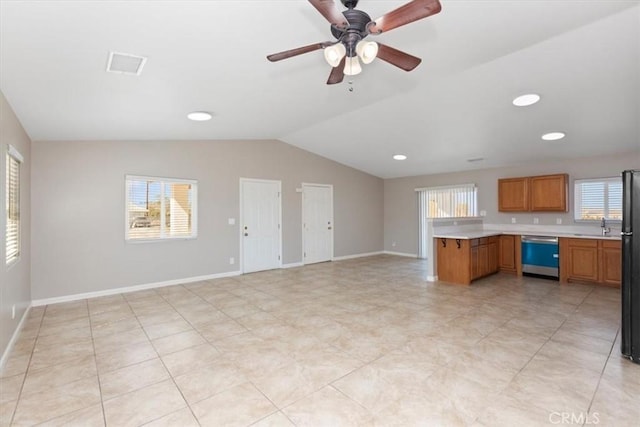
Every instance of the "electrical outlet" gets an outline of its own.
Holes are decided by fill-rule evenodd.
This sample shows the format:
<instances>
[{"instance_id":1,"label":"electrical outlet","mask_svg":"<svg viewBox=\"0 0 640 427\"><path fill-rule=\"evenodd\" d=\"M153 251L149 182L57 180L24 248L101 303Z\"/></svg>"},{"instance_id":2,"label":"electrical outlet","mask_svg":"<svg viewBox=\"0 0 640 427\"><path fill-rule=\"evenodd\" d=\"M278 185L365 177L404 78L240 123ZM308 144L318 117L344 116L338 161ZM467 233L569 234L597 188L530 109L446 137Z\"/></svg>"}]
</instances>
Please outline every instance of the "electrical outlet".
<instances>
[{"instance_id":1,"label":"electrical outlet","mask_svg":"<svg viewBox=\"0 0 640 427\"><path fill-rule=\"evenodd\" d=\"M480 212L480 216L483 217L485 217L487 213L486 210L481 210Z\"/></svg>"},{"instance_id":2,"label":"electrical outlet","mask_svg":"<svg viewBox=\"0 0 640 427\"><path fill-rule=\"evenodd\" d=\"M396 247L396 242L394 242L396 241L392 242L392 247Z\"/></svg>"},{"instance_id":3,"label":"electrical outlet","mask_svg":"<svg viewBox=\"0 0 640 427\"><path fill-rule=\"evenodd\" d=\"M236 264L235 263L235 259L234 257L230 257L229 259L229 263L232 265Z\"/></svg>"},{"instance_id":4,"label":"electrical outlet","mask_svg":"<svg viewBox=\"0 0 640 427\"><path fill-rule=\"evenodd\" d=\"M228 218L228 224L231 225L235 225L235 218Z\"/></svg>"},{"instance_id":5,"label":"electrical outlet","mask_svg":"<svg viewBox=\"0 0 640 427\"><path fill-rule=\"evenodd\" d=\"M511 218L511 223L514 224L516 223L516 218L514 217Z\"/></svg>"},{"instance_id":6,"label":"electrical outlet","mask_svg":"<svg viewBox=\"0 0 640 427\"><path fill-rule=\"evenodd\" d=\"M12 307L11 315L12 317L10 318L15 319L15 310L16 306L14 304Z\"/></svg>"},{"instance_id":7,"label":"electrical outlet","mask_svg":"<svg viewBox=\"0 0 640 427\"><path fill-rule=\"evenodd\" d=\"M533 224L539 224L539 218L535 217L537 218L533 218Z\"/></svg>"},{"instance_id":8,"label":"electrical outlet","mask_svg":"<svg viewBox=\"0 0 640 427\"><path fill-rule=\"evenodd\" d=\"M556 218L556 223L557 225L561 225L562 223L562 218Z\"/></svg>"}]
</instances>

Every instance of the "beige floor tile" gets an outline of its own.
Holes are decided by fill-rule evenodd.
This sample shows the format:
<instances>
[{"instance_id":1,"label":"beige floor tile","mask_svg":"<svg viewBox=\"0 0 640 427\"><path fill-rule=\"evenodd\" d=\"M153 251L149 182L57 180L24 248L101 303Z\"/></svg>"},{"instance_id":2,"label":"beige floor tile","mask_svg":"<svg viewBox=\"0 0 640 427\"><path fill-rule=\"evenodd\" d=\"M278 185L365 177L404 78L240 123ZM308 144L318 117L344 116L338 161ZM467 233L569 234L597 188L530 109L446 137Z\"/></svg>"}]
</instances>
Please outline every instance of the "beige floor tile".
<instances>
[{"instance_id":1,"label":"beige floor tile","mask_svg":"<svg viewBox=\"0 0 640 427\"><path fill-rule=\"evenodd\" d=\"M95 325L92 325L92 334L94 338L104 337L105 336L128 331L139 328L140 326L139 321L134 317L130 317L125 319L117 320L112 322L108 322Z\"/></svg>"},{"instance_id":2,"label":"beige floor tile","mask_svg":"<svg viewBox=\"0 0 640 427\"><path fill-rule=\"evenodd\" d=\"M283 409L283 413L297 426L336 426L340 425L349 426L367 426L373 424L373 418L369 411L332 387L328 386L309 396Z\"/></svg>"},{"instance_id":3,"label":"beige floor tile","mask_svg":"<svg viewBox=\"0 0 640 427\"><path fill-rule=\"evenodd\" d=\"M94 356L94 349L92 339L68 343L66 342L61 342L57 344L53 344L46 346L40 346L37 344L32 356L29 367L30 370L36 370L55 365L70 362L85 357Z\"/></svg>"},{"instance_id":4,"label":"beige floor tile","mask_svg":"<svg viewBox=\"0 0 640 427\"><path fill-rule=\"evenodd\" d=\"M100 375L100 379L102 395L103 400L107 400L112 398L165 380L169 378L169 374L159 358L153 359L123 368Z\"/></svg>"},{"instance_id":5,"label":"beige floor tile","mask_svg":"<svg viewBox=\"0 0 640 427\"><path fill-rule=\"evenodd\" d=\"M246 378L233 362L223 357L218 357L210 362L204 367L173 378L189 404L193 404L211 396L246 382Z\"/></svg>"},{"instance_id":6,"label":"beige floor tile","mask_svg":"<svg viewBox=\"0 0 640 427\"><path fill-rule=\"evenodd\" d=\"M240 334L248 330L234 320L229 319L227 320L215 321L210 323L206 323L197 325L197 329L206 340L212 343L230 336Z\"/></svg>"},{"instance_id":7,"label":"beige floor tile","mask_svg":"<svg viewBox=\"0 0 640 427\"><path fill-rule=\"evenodd\" d=\"M151 342L157 351L161 356L169 354L205 343L204 339L196 330L192 330L180 333L157 339Z\"/></svg>"},{"instance_id":8,"label":"beige floor tile","mask_svg":"<svg viewBox=\"0 0 640 427\"><path fill-rule=\"evenodd\" d=\"M28 366L31 359L31 354L14 354L12 353L7 359L4 366L0 372L0 378L12 377L16 375L23 374L27 371Z\"/></svg>"},{"instance_id":9,"label":"beige floor tile","mask_svg":"<svg viewBox=\"0 0 640 427\"><path fill-rule=\"evenodd\" d=\"M271 415L270 415L251 425L251 427L294 427L294 424L281 412L277 412Z\"/></svg>"},{"instance_id":10,"label":"beige floor tile","mask_svg":"<svg viewBox=\"0 0 640 427\"><path fill-rule=\"evenodd\" d=\"M172 380L165 380L165 381L104 401L104 408L107 425L119 426L138 426L157 419L187 406L185 402Z\"/></svg>"},{"instance_id":11,"label":"beige floor tile","mask_svg":"<svg viewBox=\"0 0 640 427\"><path fill-rule=\"evenodd\" d=\"M189 408L185 408L172 413L171 413L144 425L146 427L198 427L200 426Z\"/></svg>"},{"instance_id":12,"label":"beige floor tile","mask_svg":"<svg viewBox=\"0 0 640 427\"><path fill-rule=\"evenodd\" d=\"M69 344L79 342L83 342L92 339L91 329L88 326L75 329L66 329L62 330L58 333L48 335L38 336L37 341L37 347L47 347L61 343Z\"/></svg>"},{"instance_id":13,"label":"beige floor tile","mask_svg":"<svg viewBox=\"0 0 640 427\"><path fill-rule=\"evenodd\" d=\"M194 329L188 322L181 318L182 319L173 320L168 322L160 323L155 324L144 327L149 339L153 340L178 333Z\"/></svg>"},{"instance_id":14,"label":"beige floor tile","mask_svg":"<svg viewBox=\"0 0 640 427\"><path fill-rule=\"evenodd\" d=\"M191 407L199 422L203 426L247 426L277 411L277 408L261 393L250 383L245 383L212 396L191 406Z\"/></svg>"},{"instance_id":15,"label":"beige floor tile","mask_svg":"<svg viewBox=\"0 0 640 427\"><path fill-rule=\"evenodd\" d=\"M552 425L552 421L556 421L556 416L553 412L539 408L528 401L522 401L506 394L501 396L487 408L484 411L477 419L477 425L489 427L508 426L536 427L547 425Z\"/></svg>"},{"instance_id":16,"label":"beige floor tile","mask_svg":"<svg viewBox=\"0 0 640 427\"><path fill-rule=\"evenodd\" d=\"M218 358L221 354L214 347L209 344L203 344L166 355L162 356L162 360L173 377L176 377L198 369L206 367Z\"/></svg>"},{"instance_id":17,"label":"beige floor tile","mask_svg":"<svg viewBox=\"0 0 640 427\"><path fill-rule=\"evenodd\" d=\"M24 380L25 376L24 374L21 374L10 377L0 378L0 403L3 403L11 401L15 401L18 399Z\"/></svg>"},{"instance_id":18,"label":"beige floor tile","mask_svg":"<svg viewBox=\"0 0 640 427\"><path fill-rule=\"evenodd\" d=\"M16 400L12 401L0 402L0 426L5 427L9 427L16 408L17 402Z\"/></svg>"},{"instance_id":19,"label":"beige floor tile","mask_svg":"<svg viewBox=\"0 0 640 427\"><path fill-rule=\"evenodd\" d=\"M101 375L107 372L159 357L154 348L150 342L143 342L136 344L130 344L123 348L102 353L96 354L96 359L98 370Z\"/></svg>"},{"instance_id":20,"label":"beige floor tile","mask_svg":"<svg viewBox=\"0 0 640 427\"><path fill-rule=\"evenodd\" d=\"M97 404L53 419L37 426L39 427L96 427L105 426L102 404Z\"/></svg>"},{"instance_id":21,"label":"beige floor tile","mask_svg":"<svg viewBox=\"0 0 640 427\"><path fill-rule=\"evenodd\" d=\"M100 403L100 392L97 377L90 377L57 387L54 393L48 390L21 397L18 403L14 417L14 425L19 426L34 425Z\"/></svg>"},{"instance_id":22,"label":"beige floor tile","mask_svg":"<svg viewBox=\"0 0 640 427\"><path fill-rule=\"evenodd\" d=\"M144 331L141 327L138 327L133 329L126 331L98 337L94 338L94 346L96 354L119 350L128 345L143 343L148 343L149 339Z\"/></svg>"},{"instance_id":23,"label":"beige floor tile","mask_svg":"<svg viewBox=\"0 0 640 427\"><path fill-rule=\"evenodd\" d=\"M52 391L65 384L89 377L95 377L97 373L95 358L93 354L73 359L67 362L55 364L41 369L29 369L25 379L22 391L22 396L26 396L32 394L47 391Z\"/></svg>"},{"instance_id":24,"label":"beige floor tile","mask_svg":"<svg viewBox=\"0 0 640 427\"><path fill-rule=\"evenodd\" d=\"M164 309L160 308L154 312L143 314L136 312L138 320L143 327L147 327L158 324L163 323L179 320L184 320L181 315L170 306L166 305L168 306Z\"/></svg>"}]
</instances>

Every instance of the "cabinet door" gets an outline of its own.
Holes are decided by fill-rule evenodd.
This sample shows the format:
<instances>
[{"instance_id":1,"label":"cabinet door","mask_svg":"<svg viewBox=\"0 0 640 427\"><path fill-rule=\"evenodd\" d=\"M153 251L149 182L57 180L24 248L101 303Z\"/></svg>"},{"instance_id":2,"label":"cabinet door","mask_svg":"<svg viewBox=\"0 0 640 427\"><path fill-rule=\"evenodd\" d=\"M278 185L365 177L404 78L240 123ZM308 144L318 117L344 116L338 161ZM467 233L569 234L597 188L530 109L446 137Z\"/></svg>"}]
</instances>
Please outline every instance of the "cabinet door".
<instances>
[{"instance_id":1,"label":"cabinet door","mask_svg":"<svg viewBox=\"0 0 640 427\"><path fill-rule=\"evenodd\" d=\"M598 282L599 275L598 272L598 243L596 240L582 239L568 239L568 261L567 266L568 270L567 275L569 279L593 282Z\"/></svg>"},{"instance_id":2,"label":"cabinet door","mask_svg":"<svg viewBox=\"0 0 640 427\"><path fill-rule=\"evenodd\" d=\"M439 280L452 283L465 284L469 284L471 280L471 276L470 251L469 240L435 238L435 243L437 247L437 274Z\"/></svg>"},{"instance_id":3,"label":"cabinet door","mask_svg":"<svg viewBox=\"0 0 640 427\"><path fill-rule=\"evenodd\" d=\"M566 212L568 209L567 196L568 176L564 174L540 176L531 177L529 182L530 200L530 207L531 211L559 211Z\"/></svg>"},{"instance_id":4,"label":"cabinet door","mask_svg":"<svg viewBox=\"0 0 640 427\"><path fill-rule=\"evenodd\" d=\"M616 287L621 286L622 259L621 254L621 243L616 241L601 241L601 265L600 263L601 271L601 279L602 283Z\"/></svg>"},{"instance_id":5,"label":"cabinet door","mask_svg":"<svg viewBox=\"0 0 640 427\"><path fill-rule=\"evenodd\" d=\"M499 239L498 264L500 270L511 271L516 271L515 252L515 236L507 235L501 235Z\"/></svg>"},{"instance_id":6,"label":"cabinet door","mask_svg":"<svg viewBox=\"0 0 640 427\"><path fill-rule=\"evenodd\" d=\"M498 265L498 243L494 241L488 244L488 272L489 274L497 272L499 270Z\"/></svg>"},{"instance_id":7,"label":"cabinet door","mask_svg":"<svg viewBox=\"0 0 640 427\"><path fill-rule=\"evenodd\" d=\"M471 248L471 279L473 280L477 278L481 277L481 268L479 254L479 246L476 246Z\"/></svg>"},{"instance_id":8,"label":"cabinet door","mask_svg":"<svg viewBox=\"0 0 640 427\"><path fill-rule=\"evenodd\" d=\"M528 178L511 178L507 179L499 179L498 182L498 207L500 212L520 212L529 210Z\"/></svg>"},{"instance_id":9,"label":"cabinet door","mask_svg":"<svg viewBox=\"0 0 640 427\"><path fill-rule=\"evenodd\" d=\"M490 272L489 265L488 244L483 244L478 247L479 272L480 277L487 276Z\"/></svg>"}]
</instances>

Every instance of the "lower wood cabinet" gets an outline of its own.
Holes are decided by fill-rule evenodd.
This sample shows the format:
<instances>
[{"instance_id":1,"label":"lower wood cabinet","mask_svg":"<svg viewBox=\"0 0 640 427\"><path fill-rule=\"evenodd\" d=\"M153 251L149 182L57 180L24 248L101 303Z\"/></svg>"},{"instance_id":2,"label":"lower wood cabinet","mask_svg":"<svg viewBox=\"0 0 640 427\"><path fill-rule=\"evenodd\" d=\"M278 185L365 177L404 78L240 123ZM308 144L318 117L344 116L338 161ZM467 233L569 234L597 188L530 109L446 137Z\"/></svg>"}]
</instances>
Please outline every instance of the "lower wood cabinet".
<instances>
[{"instance_id":1,"label":"lower wood cabinet","mask_svg":"<svg viewBox=\"0 0 640 427\"><path fill-rule=\"evenodd\" d=\"M621 246L621 241L594 239L582 239L560 238L559 242L560 246L560 282L576 282L597 283L620 288L622 267Z\"/></svg>"},{"instance_id":2,"label":"lower wood cabinet","mask_svg":"<svg viewBox=\"0 0 640 427\"><path fill-rule=\"evenodd\" d=\"M450 239L436 238L437 252L437 269L438 279L447 282L461 284L468 284L473 280L494 273L498 271L498 236L489 237L474 239Z\"/></svg>"},{"instance_id":3,"label":"lower wood cabinet","mask_svg":"<svg viewBox=\"0 0 640 427\"><path fill-rule=\"evenodd\" d=\"M498 263L500 271L516 272L516 236L512 235L499 235L498 246Z\"/></svg>"}]
</instances>

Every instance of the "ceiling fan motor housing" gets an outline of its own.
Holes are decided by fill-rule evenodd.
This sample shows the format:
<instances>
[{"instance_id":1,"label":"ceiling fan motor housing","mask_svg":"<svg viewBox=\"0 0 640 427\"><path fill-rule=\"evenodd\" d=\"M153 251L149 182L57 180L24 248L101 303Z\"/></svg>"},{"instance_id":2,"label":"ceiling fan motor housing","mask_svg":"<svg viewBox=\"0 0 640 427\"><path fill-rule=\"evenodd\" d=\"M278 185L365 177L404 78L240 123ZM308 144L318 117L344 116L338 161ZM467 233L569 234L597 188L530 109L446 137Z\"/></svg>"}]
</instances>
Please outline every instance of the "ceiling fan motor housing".
<instances>
[{"instance_id":1,"label":"ceiling fan motor housing","mask_svg":"<svg viewBox=\"0 0 640 427\"><path fill-rule=\"evenodd\" d=\"M347 56L352 57L356 55L355 48L357 43L368 35L367 26L372 20L368 14L362 11L353 9L344 10L343 14L349 23L349 27L345 30L342 30L332 25L331 28L331 32L335 38L344 44L347 50ZM347 3L357 3L357 1L351 2L348 0L343 0L343 4L348 7Z\"/></svg>"}]
</instances>

